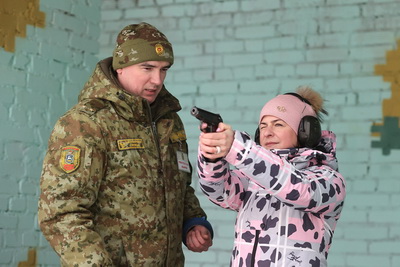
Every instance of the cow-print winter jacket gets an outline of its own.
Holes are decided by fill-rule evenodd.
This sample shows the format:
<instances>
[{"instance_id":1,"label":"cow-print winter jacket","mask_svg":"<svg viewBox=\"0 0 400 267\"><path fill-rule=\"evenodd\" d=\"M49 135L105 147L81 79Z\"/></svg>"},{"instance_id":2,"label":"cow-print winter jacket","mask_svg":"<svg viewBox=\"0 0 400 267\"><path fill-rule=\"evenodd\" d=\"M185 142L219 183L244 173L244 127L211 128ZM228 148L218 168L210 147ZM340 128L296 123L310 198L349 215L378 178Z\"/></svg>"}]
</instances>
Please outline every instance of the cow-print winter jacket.
<instances>
[{"instance_id":1,"label":"cow-print winter jacket","mask_svg":"<svg viewBox=\"0 0 400 267\"><path fill-rule=\"evenodd\" d=\"M235 228L235 242L231 260L231 266L261 266L265 267L308 266L312 267L327 266L328 251L331 245L334 231L342 209L345 196L345 182L338 170L336 155L336 138L333 132L323 131L321 141L315 149L301 148L266 150L252 141L247 133L236 131L233 144L227 156L214 163L207 162L199 152L198 161L198 173L202 190L212 202L224 208L238 211ZM236 168L231 170L230 165Z\"/></svg>"}]
</instances>

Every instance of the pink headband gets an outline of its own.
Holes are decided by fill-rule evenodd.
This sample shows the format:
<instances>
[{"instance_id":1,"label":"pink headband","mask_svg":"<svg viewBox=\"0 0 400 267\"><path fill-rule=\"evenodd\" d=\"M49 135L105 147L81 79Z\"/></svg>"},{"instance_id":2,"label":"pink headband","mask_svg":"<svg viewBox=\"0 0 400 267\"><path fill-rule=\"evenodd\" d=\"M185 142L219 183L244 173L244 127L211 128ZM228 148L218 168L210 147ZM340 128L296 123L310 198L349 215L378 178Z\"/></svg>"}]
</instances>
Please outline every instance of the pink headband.
<instances>
[{"instance_id":1,"label":"pink headband","mask_svg":"<svg viewBox=\"0 0 400 267\"><path fill-rule=\"evenodd\" d=\"M306 116L312 116L317 117L315 112L311 106L298 98L298 97L291 95L279 95L267 102L262 109L260 115L259 124L262 120L265 115L271 115L276 117L284 121L295 131L296 135L298 134L298 129L301 119Z\"/></svg>"}]
</instances>

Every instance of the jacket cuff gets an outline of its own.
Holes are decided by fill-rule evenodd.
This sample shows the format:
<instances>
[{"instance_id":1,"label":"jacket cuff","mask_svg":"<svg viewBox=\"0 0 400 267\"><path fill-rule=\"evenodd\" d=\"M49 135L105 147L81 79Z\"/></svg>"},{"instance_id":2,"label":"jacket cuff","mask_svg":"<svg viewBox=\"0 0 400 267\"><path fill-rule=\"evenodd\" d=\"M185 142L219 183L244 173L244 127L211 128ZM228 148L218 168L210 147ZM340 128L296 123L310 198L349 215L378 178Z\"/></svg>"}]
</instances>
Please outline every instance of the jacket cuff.
<instances>
[{"instance_id":1,"label":"jacket cuff","mask_svg":"<svg viewBox=\"0 0 400 267\"><path fill-rule=\"evenodd\" d=\"M212 225L207 221L205 217L196 217L187 220L184 222L182 232L182 240L186 247L186 240L187 234L193 227L197 225L201 225L207 228L211 235L212 240L214 235Z\"/></svg>"}]
</instances>

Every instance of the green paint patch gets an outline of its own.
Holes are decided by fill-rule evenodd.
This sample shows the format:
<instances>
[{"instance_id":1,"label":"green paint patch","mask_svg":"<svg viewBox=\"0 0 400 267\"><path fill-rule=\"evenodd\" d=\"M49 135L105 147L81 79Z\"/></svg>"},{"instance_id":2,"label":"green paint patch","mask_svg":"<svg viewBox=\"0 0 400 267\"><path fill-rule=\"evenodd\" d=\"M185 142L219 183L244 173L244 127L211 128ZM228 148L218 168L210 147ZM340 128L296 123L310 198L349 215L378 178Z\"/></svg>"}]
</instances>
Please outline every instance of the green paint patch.
<instances>
[{"instance_id":1,"label":"green paint patch","mask_svg":"<svg viewBox=\"0 0 400 267\"><path fill-rule=\"evenodd\" d=\"M381 141L372 141L371 148L382 148L383 155L389 155L392 148L393 149L400 149L400 127L399 129L400 121L400 117L384 117L384 121L382 125L375 124L371 127L371 131L373 136L379 136Z\"/></svg>"}]
</instances>

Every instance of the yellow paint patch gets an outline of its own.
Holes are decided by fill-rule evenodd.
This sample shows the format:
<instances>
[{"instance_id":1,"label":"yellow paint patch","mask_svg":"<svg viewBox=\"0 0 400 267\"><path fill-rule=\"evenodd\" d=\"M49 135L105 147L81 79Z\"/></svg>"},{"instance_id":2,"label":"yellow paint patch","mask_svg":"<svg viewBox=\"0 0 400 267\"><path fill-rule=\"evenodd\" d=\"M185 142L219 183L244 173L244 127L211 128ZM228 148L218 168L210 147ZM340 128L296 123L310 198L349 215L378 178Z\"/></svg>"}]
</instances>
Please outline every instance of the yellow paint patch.
<instances>
[{"instance_id":1,"label":"yellow paint patch","mask_svg":"<svg viewBox=\"0 0 400 267\"><path fill-rule=\"evenodd\" d=\"M0 46L3 47L6 51L13 52L15 51L15 37L26 37L26 29L27 23L36 27L45 27L45 13L40 11L39 10L39 0L2 0L0 7Z\"/></svg>"},{"instance_id":2,"label":"yellow paint patch","mask_svg":"<svg viewBox=\"0 0 400 267\"><path fill-rule=\"evenodd\" d=\"M400 117L400 85L398 81L400 81L400 40L397 41L397 49L386 52L386 65L375 65L375 74L382 76L384 81L391 83L391 99L384 99L382 105L382 111L384 117Z\"/></svg>"},{"instance_id":3,"label":"yellow paint patch","mask_svg":"<svg viewBox=\"0 0 400 267\"><path fill-rule=\"evenodd\" d=\"M27 261L23 261L18 263L18 267L35 267L36 265L37 260L36 259L36 249L30 249L28 252L28 257Z\"/></svg>"}]
</instances>

